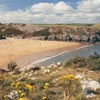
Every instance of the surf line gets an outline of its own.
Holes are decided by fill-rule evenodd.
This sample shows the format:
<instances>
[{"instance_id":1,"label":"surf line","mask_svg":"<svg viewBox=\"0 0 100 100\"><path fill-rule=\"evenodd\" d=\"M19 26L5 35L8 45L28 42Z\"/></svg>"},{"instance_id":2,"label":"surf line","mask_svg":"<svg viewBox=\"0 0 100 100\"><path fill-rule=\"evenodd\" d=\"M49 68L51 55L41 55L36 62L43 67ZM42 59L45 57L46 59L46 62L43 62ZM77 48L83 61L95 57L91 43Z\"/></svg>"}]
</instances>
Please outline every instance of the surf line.
<instances>
[{"instance_id":1,"label":"surf line","mask_svg":"<svg viewBox=\"0 0 100 100\"><path fill-rule=\"evenodd\" d=\"M62 52L56 55L44 58L31 63L20 70L23 70L31 68L32 66L33 65L46 61L50 59L54 58L63 54L67 53L78 50L84 48L90 47L94 45L92 43L91 45L87 45L77 48L76 48L73 50ZM34 67L35 66L33 66L33 67Z\"/></svg>"}]
</instances>

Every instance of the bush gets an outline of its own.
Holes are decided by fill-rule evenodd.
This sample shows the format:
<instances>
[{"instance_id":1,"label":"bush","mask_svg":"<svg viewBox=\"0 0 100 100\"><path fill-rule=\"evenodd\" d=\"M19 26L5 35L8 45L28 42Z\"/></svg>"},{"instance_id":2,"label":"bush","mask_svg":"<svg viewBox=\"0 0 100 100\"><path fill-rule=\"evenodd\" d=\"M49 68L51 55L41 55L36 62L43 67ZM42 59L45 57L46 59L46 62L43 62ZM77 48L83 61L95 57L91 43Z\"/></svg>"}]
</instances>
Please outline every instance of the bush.
<instances>
[{"instance_id":1,"label":"bush","mask_svg":"<svg viewBox=\"0 0 100 100\"><path fill-rule=\"evenodd\" d=\"M5 36L13 36L11 35L16 36L22 34L23 32L17 29L13 28L8 28L3 32L1 33Z\"/></svg>"},{"instance_id":2,"label":"bush","mask_svg":"<svg viewBox=\"0 0 100 100\"><path fill-rule=\"evenodd\" d=\"M81 57L77 57L73 59L71 59L65 62L64 65L66 67L80 68L84 68L84 67L94 71L99 70L100 70L100 57L98 53L95 53L87 58Z\"/></svg>"},{"instance_id":3,"label":"bush","mask_svg":"<svg viewBox=\"0 0 100 100\"><path fill-rule=\"evenodd\" d=\"M17 66L16 62L11 61L8 65L7 67L9 70L10 71L14 71Z\"/></svg>"},{"instance_id":4,"label":"bush","mask_svg":"<svg viewBox=\"0 0 100 100\"><path fill-rule=\"evenodd\" d=\"M1 33L0 35L0 39L6 39L6 37L4 37Z\"/></svg>"},{"instance_id":5,"label":"bush","mask_svg":"<svg viewBox=\"0 0 100 100\"><path fill-rule=\"evenodd\" d=\"M67 60L69 61L65 61L63 65L66 67L70 67L73 63L73 60Z\"/></svg>"},{"instance_id":6,"label":"bush","mask_svg":"<svg viewBox=\"0 0 100 100\"><path fill-rule=\"evenodd\" d=\"M69 60L64 63L64 66L67 67L74 67L75 69L76 66L80 68L87 66L86 65L86 58L81 57L77 57L73 59L71 59Z\"/></svg>"},{"instance_id":7,"label":"bush","mask_svg":"<svg viewBox=\"0 0 100 100\"><path fill-rule=\"evenodd\" d=\"M98 59L100 56L97 52L94 52L94 54L89 56L90 59Z\"/></svg>"}]
</instances>

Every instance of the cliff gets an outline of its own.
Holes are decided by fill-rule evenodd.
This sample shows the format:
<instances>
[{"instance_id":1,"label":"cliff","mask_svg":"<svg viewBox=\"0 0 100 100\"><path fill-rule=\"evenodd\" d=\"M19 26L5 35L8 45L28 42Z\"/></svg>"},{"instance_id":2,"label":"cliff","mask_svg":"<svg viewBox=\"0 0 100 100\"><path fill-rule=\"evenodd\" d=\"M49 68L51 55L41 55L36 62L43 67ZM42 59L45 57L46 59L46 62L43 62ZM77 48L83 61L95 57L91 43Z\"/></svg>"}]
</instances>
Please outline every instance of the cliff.
<instances>
[{"instance_id":1,"label":"cliff","mask_svg":"<svg viewBox=\"0 0 100 100\"><path fill-rule=\"evenodd\" d=\"M51 40L66 41L72 41L83 42L87 42L94 43L100 41L100 30L99 25L91 25L93 24L87 25L37 25L21 24L17 24L11 23L9 24L1 24L0 27L0 34L4 35L6 37L10 37L25 38L29 38L43 40Z\"/></svg>"}]
</instances>

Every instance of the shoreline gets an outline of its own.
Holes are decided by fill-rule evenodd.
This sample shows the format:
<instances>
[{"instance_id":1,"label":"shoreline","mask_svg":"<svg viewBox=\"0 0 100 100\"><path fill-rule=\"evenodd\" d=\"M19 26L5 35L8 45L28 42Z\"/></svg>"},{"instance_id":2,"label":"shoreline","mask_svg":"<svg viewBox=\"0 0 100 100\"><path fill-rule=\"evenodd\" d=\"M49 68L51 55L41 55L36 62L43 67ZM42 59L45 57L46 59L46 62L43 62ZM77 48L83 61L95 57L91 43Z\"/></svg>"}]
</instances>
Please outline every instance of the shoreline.
<instances>
[{"instance_id":1,"label":"shoreline","mask_svg":"<svg viewBox=\"0 0 100 100\"><path fill-rule=\"evenodd\" d=\"M67 51L73 50L77 48L79 48L84 46L86 45L80 44L74 46L73 47L69 46L64 47L50 50L42 51L43 52L32 53L31 55L25 56L24 57L20 59L16 59L17 64L22 66L19 68L21 69L25 69L23 68L30 65L34 62L36 62L43 59L49 58L56 55L61 54Z\"/></svg>"},{"instance_id":2,"label":"shoreline","mask_svg":"<svg viewBox=\"0 0 100 100\"><path fill-rule=\"evenodd\" d=\"M32 63L38 60L52 56L53 56L66 51L74 50L74 49L85 45L86 44L82 44L75 42L70 42L54 41L44 41L28 39L18 39L12 38L8 38L5 40L0 41L0 68L2 68L7 69L7 65L12 61L17 63L17 64L20 69L23 68L31 63Z\"/></svg>"},{"instance_id":3,"label":"shoreline","mask_svg":"<svg viewBox=\"0 0 100 100\"><path fill-rule=\"evenodd\" d=\"M78 50L84 48L93 46L95 44L86 44L88 45L84 45L80 47L76 48L75 48L71 50L64 51L55 55L43 58L33 62L21 69L22 70L28 69L32 67L33 64L33 68L35 64L40 63L44 61L48 60L61 55L67 53ZM39 67L41 67L40 65Z\"/></svg>"},{"instance_id":4,"label":"shoreline","mask_svg":"<svg viewBox=\"0 0 100 100\"><path fill-rule=\"evenodd\" d=\"M9 38L5 40L2 40L0 43L1 44L0 47L0 68L8 69L7 68L7 64L11 62L9 61L13 61L16 62L16 63L20 69L23 69L28 67L33 64L40 63L39 67L40 66L42 66L41 63L45 61L53 58L59 59L59 57L57 58L57 56L61 55L65 53L69 53L69 52L77 50L83 48L98 44L99 43L93 44L88 44L73 42L68 42L52 41L41 41L26 39L19 39ZM46 63L50 63L52 62L48 62Z\"/></svg>"}]
</instances>

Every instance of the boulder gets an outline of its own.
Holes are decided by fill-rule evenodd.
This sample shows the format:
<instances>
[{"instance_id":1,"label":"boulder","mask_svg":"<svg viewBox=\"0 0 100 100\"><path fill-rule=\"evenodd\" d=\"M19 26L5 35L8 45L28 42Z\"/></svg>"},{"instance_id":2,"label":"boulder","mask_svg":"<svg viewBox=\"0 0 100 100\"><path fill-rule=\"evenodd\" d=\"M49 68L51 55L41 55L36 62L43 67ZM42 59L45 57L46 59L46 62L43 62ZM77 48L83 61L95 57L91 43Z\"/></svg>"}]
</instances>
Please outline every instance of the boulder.
<instances>
[{"instance_id":1,"label":"boulder","mask_svg":"<svg viewBox=\"0 0 100 100\"><path fill-rule=\"evenodd\" d=\"M96 34L92 34L91 36L90 34L90 38L89 42L91 43L95 43L97 39L96 36Z\"/></svg>"},{"instance_id":2,"label":"boulder","mask_svg":"<svg viewBox=\"0 0 100 100\"><path fill-rule=\"evenodd\" d=\"M89 42L90 39L88 35L82 35L81 39L83 43L84 42Z\"/></svg>"},{"instance_id":3,"label":"boulder","mask_svg":"<svg viewBox=\"0 0 100 100\"><path fill-rule=\"evenodd\" d=\"M87 78L81 80L82 88L83 92L85 93L87 98L90 97L95 96L95 94L99 94L95 91L100 88L100 83L96 81L89 78L85 79Z\"/></svg>"},{"instance_id":4,"label":"boulder","mask_svg":"<svg viewBox=\"0 0 100 100\"><path fill-rule=\"evenodd\" d=\"M45 74L47 74L51 72L50 69L44 69L43 72Z\"/></svg>"}]
</instances>

